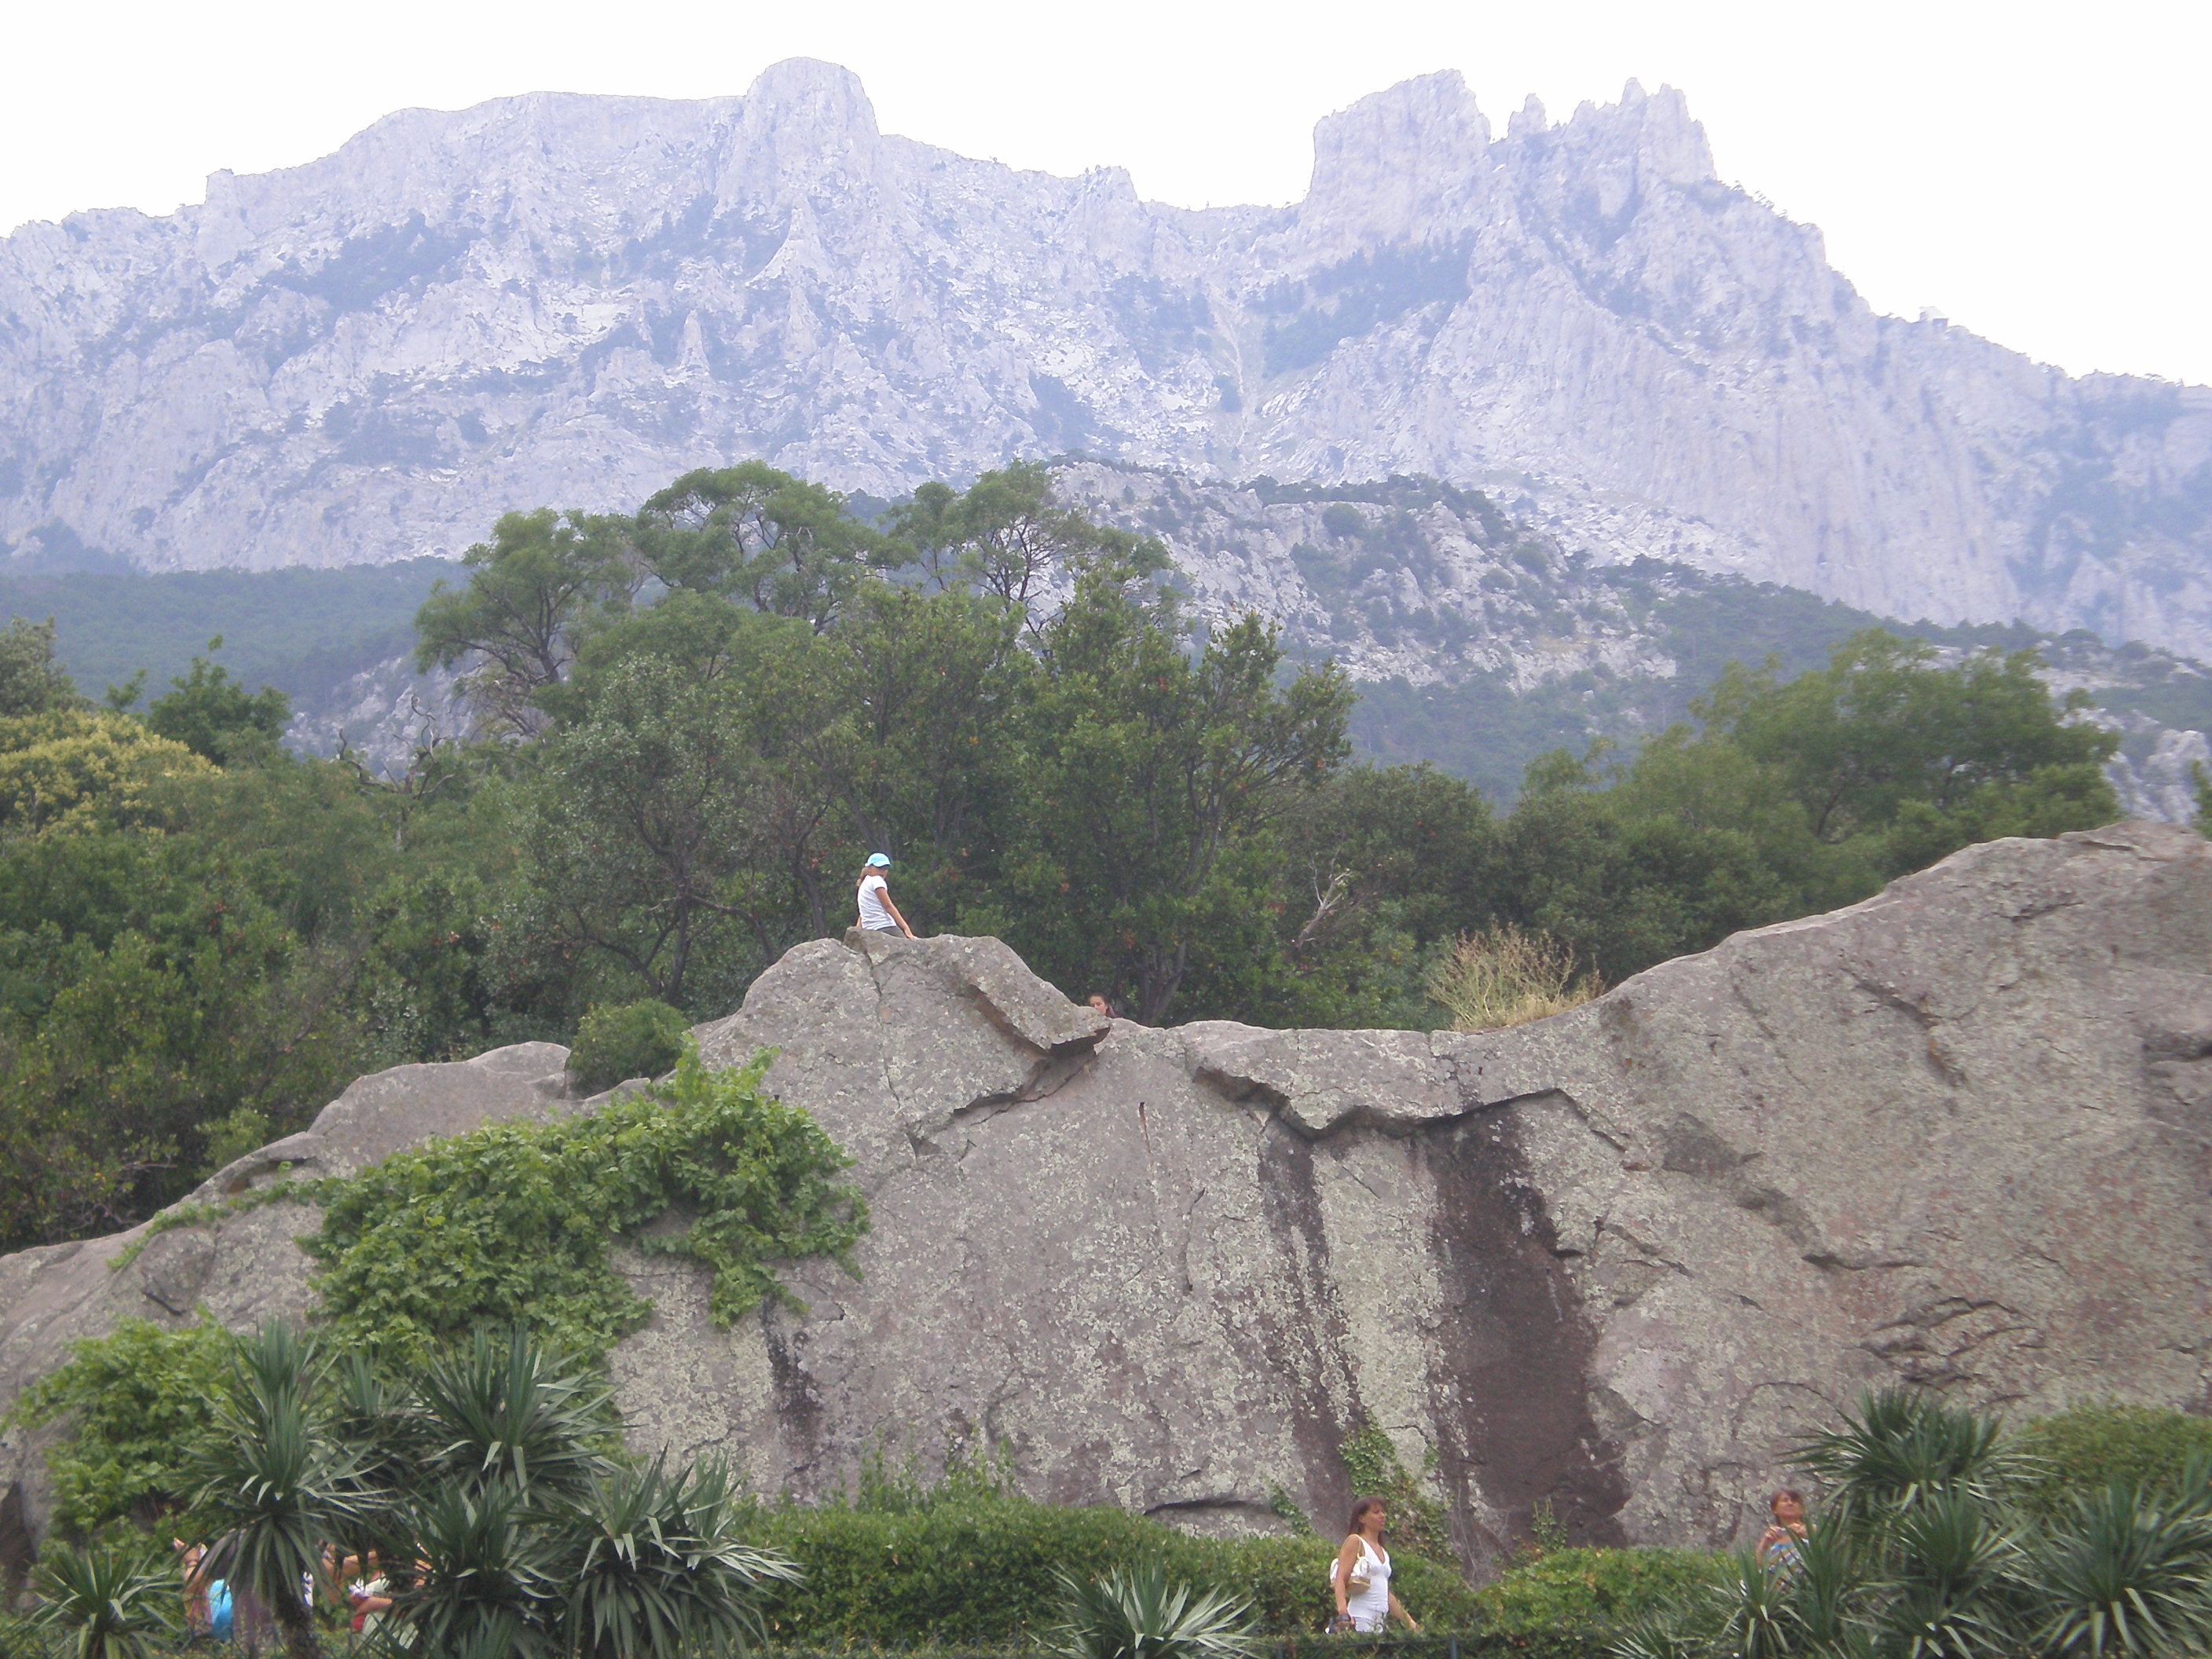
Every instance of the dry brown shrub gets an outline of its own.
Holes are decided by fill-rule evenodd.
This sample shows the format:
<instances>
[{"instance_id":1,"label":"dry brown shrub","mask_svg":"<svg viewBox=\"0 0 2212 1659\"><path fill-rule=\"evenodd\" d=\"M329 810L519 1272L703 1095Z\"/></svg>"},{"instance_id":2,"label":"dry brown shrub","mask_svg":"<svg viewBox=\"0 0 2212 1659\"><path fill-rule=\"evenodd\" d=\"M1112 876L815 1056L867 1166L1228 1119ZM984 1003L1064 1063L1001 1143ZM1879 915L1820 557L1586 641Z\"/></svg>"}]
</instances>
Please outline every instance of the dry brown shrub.
<instances>
[{"instance_id":1,"label":"dry brown shrub","mask_svg":"<svg viewBox=\"0 0 2212 1659\"><path fill-rule=\"evenodd\" d=\"M1426 986L1430 997L1449 1013L1454 1030L1479 1031L1516 1025L1565 1012L1601 995L1605 987L1595 974L1577 974L1574 954L1568 946L1541 933L1504 923L1462 938L1431 975Z\"/></svg>"}]
</instances>

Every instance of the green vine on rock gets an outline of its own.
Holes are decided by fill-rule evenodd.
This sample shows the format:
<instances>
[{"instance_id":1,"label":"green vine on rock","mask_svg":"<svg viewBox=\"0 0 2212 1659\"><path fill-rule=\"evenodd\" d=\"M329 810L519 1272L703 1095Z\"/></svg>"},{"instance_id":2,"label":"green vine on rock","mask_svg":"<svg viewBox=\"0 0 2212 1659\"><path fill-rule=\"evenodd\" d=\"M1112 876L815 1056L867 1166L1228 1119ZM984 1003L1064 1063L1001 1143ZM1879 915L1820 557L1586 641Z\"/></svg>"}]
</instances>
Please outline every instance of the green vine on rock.
<instances>
[{"instance_id":1,"label":"green vine on rock","mask_svg":"<svg viewBox=\"0 0 2212 1659\"><path fill-rule=\"evenodd\" d=\"M823 1255L853 1270L849 1253L868 1227L865 1199L833 1178L852 1162L805 1113L760 1093L768 1054L739 1069L709 1069L690 1045L668 1084L608 1102L593 1113L544 1122L495 1124L391 1156L358 1176L324 1187L322 1227L300 1242L319 1267L313 1284L336 1336L409 1361L481 1324L524 1324L574 1352L600 1357L651 1313L616 1271L611 1252L623 1239L647 1252L687 1257L712 1267L711 1316L725 1328L768 1299L804 1309L773 1274L772 1264ZM666 1232L639 1231L672 1214L682 1224Z\"/></svg>"},{"instance_id":2,"label":"green vine on rock","mask_svg":"<svg viewBox=\"0 0 2212 1659\"><path fill-rule=\"evenodd\" d=\"M1389 1534L1397 1549L1439 1563L1455 1565L1444 1506L1403 1467L1394 1443L1381 1427L1370 1424L1357 1430L1340 1444L1340 1455L1355 1496L1375 1496L1383 1498L1389 1512Z\"/></svg>"},{"instance_id":3,"label":"green vine on rock","mask_svg":"<svg viewBox=\"0 0 2212 1659\"><path fill-rule=\"evenodd\" d=\"M287 1176L267 1187L252 1188L210 1202L182 1202L156 1214L146 1224L139 1237L124 1249L109 1264L111 1272L119 1272L129 1267L159 1235L172 1231L212 1224L228 1218L280 1202L293 1202L309 1206L320 1201L324 1189L337 1184L326 1180L295 1180Z\"/></svg>"}]
</instances>

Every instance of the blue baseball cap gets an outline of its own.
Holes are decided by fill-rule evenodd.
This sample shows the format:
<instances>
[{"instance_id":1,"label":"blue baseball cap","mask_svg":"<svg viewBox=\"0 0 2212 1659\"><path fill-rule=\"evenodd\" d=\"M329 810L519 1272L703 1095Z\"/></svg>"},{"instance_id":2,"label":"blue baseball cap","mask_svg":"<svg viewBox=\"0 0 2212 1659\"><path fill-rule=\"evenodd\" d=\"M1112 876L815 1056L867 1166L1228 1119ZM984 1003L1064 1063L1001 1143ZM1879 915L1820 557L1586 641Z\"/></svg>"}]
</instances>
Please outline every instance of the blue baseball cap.
<instances>
[{"instance_id":1,"label":"blue baseball cap","mask_svg":"<svg viewBox=\"0 0 2212 1659\"><path fill-rule=\"evenodd\" d=\"M890 868L892 861L889 856L879 852L870 854L865 862L868 867L878 868Z\"/></svg>"}]
</instances>

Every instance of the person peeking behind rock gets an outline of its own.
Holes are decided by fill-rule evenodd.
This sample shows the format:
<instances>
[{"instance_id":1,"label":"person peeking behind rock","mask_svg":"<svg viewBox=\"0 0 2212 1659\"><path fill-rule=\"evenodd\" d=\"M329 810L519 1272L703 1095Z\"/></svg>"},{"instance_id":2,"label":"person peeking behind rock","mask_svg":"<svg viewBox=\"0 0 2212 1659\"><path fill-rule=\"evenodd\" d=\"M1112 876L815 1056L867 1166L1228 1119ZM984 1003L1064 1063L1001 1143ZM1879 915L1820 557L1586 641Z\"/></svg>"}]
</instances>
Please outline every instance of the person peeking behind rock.
<instances>
[{"instance_id":1,"label":"person peeking behind rock","mask_svg":"<svg viewBox=\"0 0 2212 1659\"><path fill-rule=\"evenodd\" d=\"M892 866L889 856L880 852L868 855L858 884L858 927L864 931L898 933L909 939L916 938L890 897L884 872Z\"/></svg>"}]
</instances>

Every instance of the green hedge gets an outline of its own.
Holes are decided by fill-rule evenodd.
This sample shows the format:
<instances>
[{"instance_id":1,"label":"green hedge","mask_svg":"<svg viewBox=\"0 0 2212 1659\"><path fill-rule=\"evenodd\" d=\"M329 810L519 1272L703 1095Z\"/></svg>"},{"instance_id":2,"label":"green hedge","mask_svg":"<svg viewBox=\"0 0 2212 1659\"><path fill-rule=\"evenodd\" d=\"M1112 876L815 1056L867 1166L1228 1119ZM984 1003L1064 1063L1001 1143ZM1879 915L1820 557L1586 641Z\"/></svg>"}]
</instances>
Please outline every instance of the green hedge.
<instances>
[{"instance_id":1,"label":"green hedge","mask_svg":"<svg viewBox=\"0 0 2212 1659\"><path fill-rule=\"evenodd\" d=\"M788 1552L806 1572L804 1585L780 1590L766 1607L772 1643L800 1647L999 1644L1031 1640L1054 1622L1058 1603L1057 1570L1091 1577L1142 1559L1161 1558L1176 1577L1249 1596L1262 1628L1272 1632L1318 1632L1334 1611L1326 1578L1334 1545L1315 1537L1215 1540L1192 1537L1144 1517L1112 1509L1063 1509L1004 1496L981 1496L895 1515L836 1507L763 1510L756 1540ZM1401 1554L1395 1588L1411 1613L1428 1628L1464 1629L1474 1616L1474 1594L1454 1571Z\"/></svg>"},{"instance_id":2,"label":"green hedge","mask_svg":"<svg viewBox=\"0 0 2212 1659\"><path fill-rule=\"evenodd\" d=\"M1478 1653L1531 1656L1531 1659L1573 1659L1602 1650L1617 1626L1679 1597L1713 1577L1720 1557L1703 1552L1656 1548L1603 1549L1569 1548L1553 1551L1515 1567L1474 1595L1480 1631L1472 1650Z\"/></svg>"},{"instance_id":3,"label":"green hedge","mask_svg":"<svg viewBox=\"0 0 2212 1659\"><path fill-rule=\"evenodd\" d=\"M2074 1498L2098 1492L2118 1479L2153 1488L2177 1475L2192 1454L2212 1456L2212 1420L2166 1409L2105 1403L2078 1405L2059 1413L2026 1423L2011 1437L2013 1448L2035 1460L2034 1472L2015 1494L2022 1508L2046 1517L2065 1510Z\"/></svg>"}]
</instances>

